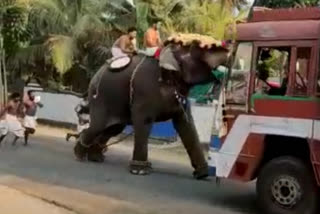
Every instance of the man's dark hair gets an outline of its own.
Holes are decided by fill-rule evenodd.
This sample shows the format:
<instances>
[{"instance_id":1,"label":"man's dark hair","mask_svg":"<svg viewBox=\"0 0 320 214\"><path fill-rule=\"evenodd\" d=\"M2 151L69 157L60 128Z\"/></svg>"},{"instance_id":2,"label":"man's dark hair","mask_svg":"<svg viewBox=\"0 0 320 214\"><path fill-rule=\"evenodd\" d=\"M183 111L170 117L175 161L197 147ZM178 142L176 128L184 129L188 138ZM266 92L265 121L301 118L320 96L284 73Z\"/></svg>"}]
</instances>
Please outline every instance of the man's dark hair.
<instances>
[{"instance_id":1,"label":"man's dark hair","mask_svg":"<svg viewBox=\"0 0 320 214\"><path fill-rule=\"evenodd\" d=\"M154 26L152 25L157 24L163 20L159 18L151 18L149 19L148 20L149 26Z\"/></svg>"},{"instance_id":2,"label":"man's dark hair","mask_svg":"<svg viewBox=\"0 0 320 214\"><path fill-rule=\"evenodd\" d=\"M28 90L27 92L28 96L32 96L30 95L35 91L33 90Z\"/></svg>"},{"instance_id":3,"label":"man's dark hair","mask_svg":"<svg viewBox=\"0 0 320 214\"><path fill-rule=\"evenodd\" d=\"M130 27L128 30L128 33L134 32L138 30L134 27Z\"/></svg>"},{"instance_id":4,"label":"man's dark hair","mask_svg":"<svg viewBox=\"0 0 320 214\"><path fill-rule=\"evenodd\" d=\"M20 93L14 92L16 93L12 93L9 97L9 100L13 100L19 98L21 98Z\"/></svg>"}]
</instances>

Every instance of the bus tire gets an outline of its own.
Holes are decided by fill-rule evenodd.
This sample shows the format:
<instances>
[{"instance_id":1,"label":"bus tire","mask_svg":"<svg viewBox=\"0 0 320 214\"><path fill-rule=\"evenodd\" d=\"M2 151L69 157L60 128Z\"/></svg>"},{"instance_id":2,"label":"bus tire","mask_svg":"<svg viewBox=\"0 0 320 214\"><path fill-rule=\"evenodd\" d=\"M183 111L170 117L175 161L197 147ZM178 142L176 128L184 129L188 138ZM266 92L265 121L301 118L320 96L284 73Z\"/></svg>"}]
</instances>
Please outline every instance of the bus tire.
<instances>
[{"instance_id":1,"label":"bus tire","mask_svg":"<svg viewBox=\"0 0 320 214\"><path fill-rule=\"evenodd\" d=\"M303 161L293 157L281 157L272 160L263 167L258 177L257 186L257 191L258 203L261 209L267 214L315 214L317 213L319 194L318 188L314 174L311 167L310 167L305 163Z\"/></svg>"}]
</instances>

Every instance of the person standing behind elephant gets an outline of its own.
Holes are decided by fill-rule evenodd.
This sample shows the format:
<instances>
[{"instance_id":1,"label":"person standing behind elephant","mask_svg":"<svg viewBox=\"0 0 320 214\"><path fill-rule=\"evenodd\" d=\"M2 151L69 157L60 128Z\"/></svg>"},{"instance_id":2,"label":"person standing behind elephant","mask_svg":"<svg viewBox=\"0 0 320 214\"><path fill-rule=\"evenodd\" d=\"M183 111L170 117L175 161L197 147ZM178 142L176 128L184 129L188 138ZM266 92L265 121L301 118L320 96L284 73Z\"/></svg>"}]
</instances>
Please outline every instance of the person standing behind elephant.
<instances>
[{"instance_id":1,"label":"person standing behind elephant","mask_svg":"<svg viewBox=\"0 0 320 214\"><path fill-rule=\"evenodd\" d=\"M81 102L76 106L75 111L77 115L78 119L77 134L67 133L66 137L66 141L69 141L71 137L73 137L77 140L79 139L80 135L85 129L89 128L90 122L90 115L88 99L88 95L86 94Z\"/></svg>"},{"instance_id":2,"label":"person standing behind elephant","mask_svg":"<svg viewBox=\"0 0 320 214\"><path fill-rule=\"evenodd\" d=\"M137 32L136 28L133 27L128 29L128 33L124 35L123 35L118 39L117 39L112 48L111 51L114 58L120 57L133 55L136 51L134 43L133 43L136 38Z\"/></svg>"},{"instance_id":3,"label":"person standing behind elephant","mask_svg":"<svg viewBox=\"0 0 320 214\"><path fill-rule=\"evenodd\" d=\"M158 22L153 22L149 29L146 32L144 36L144 46L146 49L145 54L148 56L154 56L159 48L160 48L162 44L159 31L158 30Z\"/></svg>"}]
</instances>

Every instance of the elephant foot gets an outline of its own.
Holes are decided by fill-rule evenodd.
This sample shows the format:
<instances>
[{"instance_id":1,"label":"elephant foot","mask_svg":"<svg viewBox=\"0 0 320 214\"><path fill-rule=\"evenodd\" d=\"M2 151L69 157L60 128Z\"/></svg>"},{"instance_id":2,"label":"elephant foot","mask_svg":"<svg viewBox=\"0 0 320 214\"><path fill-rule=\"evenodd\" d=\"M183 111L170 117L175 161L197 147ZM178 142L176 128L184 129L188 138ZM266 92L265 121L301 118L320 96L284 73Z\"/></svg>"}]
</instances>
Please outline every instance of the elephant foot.
<instances>
[{"instance_id":1,"label":"elephant foot","mask_svg":"<svg viewBox=\"0 0 320 214\"><path fill-rule=\"evenodd\" d=\"M206 179L209 175L209 171L208 166L204 166L204 167L197 168L194 172L193 174L194 178L198 180L202 180Z\"/></svg>"},{"instance_id":2,"label":"elephant foot","mask_svg":"<svg viewBox=\"0 0 320 214\"><path fill-rule=\"evenodd\" d=\"M88 152L88 148L83 146L80 142L77 142L75 147L74 148L74 153L77 160L82 162L86 160L87 158Z\"/></svg>"},{"instance_id":3,"label":"elephant foot","mask_svg":"<svg viewBox=\"0 0 320 214\"><path fill-rule=\"evenodd\" d=\"M99 163L103 163L105 159L104 155L103 154L93 153L89 153L88 156L88 161Z\"/></svg>"},{"instance_id":4,"label":"elephant foot","mask_svg":"<svg viewBox=\"0 0 320 214\"><path fill-rule=\"evenodd\" d=\"M89 149L88 154L88 161L99 163L103 163L105 159L105 156L103 154L104 148L99 145L94 145L96 146L93 146Z\"/></svg>"},{"instance_id":5,"label":"elephant foot","mask_svg":"<svg viewBox=\"0 0 320 214\"><path fill-rule=\"evenodd\" d=\"M104 153L104 149L105 149L104 145L96 144L91 147L90 148L88 152L88 161L90 161L100 163L104 162L105 158L104 154L102 153Z\"/></svg>"},{"instance_id":6,"label":"elephant foot","mask_svg":"<svg viewBox=\"0 0 320 214\"><path fill-rule=\"evenodd\" d=\"M152 171L152 166L150 162L146 161L132 161L130 165L130 173L134 175L138 175L142 176L149 175Z\"/></svg>"}]
</instances>

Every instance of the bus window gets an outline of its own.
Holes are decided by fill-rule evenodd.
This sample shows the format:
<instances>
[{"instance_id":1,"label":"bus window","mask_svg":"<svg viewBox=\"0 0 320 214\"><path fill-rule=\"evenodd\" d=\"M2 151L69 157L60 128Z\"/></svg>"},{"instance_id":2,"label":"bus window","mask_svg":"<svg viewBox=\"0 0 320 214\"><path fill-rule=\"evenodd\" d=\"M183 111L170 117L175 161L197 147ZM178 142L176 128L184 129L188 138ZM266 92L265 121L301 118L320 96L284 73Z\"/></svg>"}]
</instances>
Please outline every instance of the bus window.
<instances>
[{"instance_id":1,"label":"bus window","mask_svg":"<svg viewBox=\"0 0 320 214\"><path fill-rule=\"evenodd\" d=\"M294 92L295 95L307 95L308 84L309 72L310 63L311 57L311 48L306 48L302 47L304 48L298 48L297 51L296 73L295 77Z\"/></svg>"},{"instance_id":2,"label":"bus window","mask_svg":"<svg viewBox=\"0 0 320 214\"><path fill-rule=\"evenodd\" d=\"M276 95L283 96L286 94L287 90L289 74L289 63L290 47L280 47L278 48L260 48L258 57L259 56L257 64L257 76L255 84L255 93L270 95Z\"/></svg>"}]
</instances>

